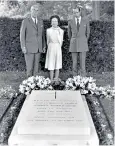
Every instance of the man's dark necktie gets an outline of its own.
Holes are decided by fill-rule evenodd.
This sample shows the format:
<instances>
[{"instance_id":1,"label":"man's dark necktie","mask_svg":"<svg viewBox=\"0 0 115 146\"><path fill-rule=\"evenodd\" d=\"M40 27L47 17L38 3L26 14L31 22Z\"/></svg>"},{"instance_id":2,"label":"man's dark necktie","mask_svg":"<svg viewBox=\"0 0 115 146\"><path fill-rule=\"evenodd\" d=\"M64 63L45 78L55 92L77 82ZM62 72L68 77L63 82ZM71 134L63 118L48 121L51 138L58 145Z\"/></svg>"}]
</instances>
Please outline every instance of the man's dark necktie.
<instances>
[{"instance_id":1,"label":"man's dark necktie","mask_svg":"<svg viewBox=\"0 0 115 146\"><path fill-rule=\"evenodd\" d=\"M78 17L77 20L77 29L79 32L79 26L80 26Z\"/></svg>"},{"instance_id":2,"label":"man's dark necktie","mask_svg":"<svg viewBox=\"0 0 115 146\"><path fill-rule=\"evenodd\" d=\"M35 19L35 24L38 32L37 20L38 19Z\"/></svg>"}]
</instances>

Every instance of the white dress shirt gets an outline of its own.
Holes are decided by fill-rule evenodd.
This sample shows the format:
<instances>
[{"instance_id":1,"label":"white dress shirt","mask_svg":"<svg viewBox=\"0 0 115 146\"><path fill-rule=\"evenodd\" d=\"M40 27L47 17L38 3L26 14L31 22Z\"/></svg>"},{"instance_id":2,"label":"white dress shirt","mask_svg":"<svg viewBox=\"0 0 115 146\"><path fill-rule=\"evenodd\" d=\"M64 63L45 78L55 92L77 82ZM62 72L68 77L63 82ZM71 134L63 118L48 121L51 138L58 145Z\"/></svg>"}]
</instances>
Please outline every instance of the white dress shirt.
<instances>
[{"instance_id":1,"label":"white dress shirt","mask_svg":"<svg viewBox=\"0 0 115 146\"><path fill-rule=\"evenodd\" d=\"M37 24L38 21L37 18L35 18L31 17L34 23L35 23L35 19Z\"/></svg>"}]
</instances>

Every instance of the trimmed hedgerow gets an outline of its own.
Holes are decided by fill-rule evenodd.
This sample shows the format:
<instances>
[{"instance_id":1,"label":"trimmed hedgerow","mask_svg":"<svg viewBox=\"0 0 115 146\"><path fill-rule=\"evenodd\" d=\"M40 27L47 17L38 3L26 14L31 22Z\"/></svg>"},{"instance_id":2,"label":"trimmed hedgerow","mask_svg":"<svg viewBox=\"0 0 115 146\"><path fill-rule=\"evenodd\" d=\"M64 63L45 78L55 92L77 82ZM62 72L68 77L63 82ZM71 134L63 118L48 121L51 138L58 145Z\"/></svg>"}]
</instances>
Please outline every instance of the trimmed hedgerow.
<instances>
[{"instance_id":1,"label":"trimmed hedgerow","mask_svg":"<svg viewBox=\"0 0 115 146\"><path fill-rule=\"evenodd\" d=\"M89 41L88 39L89 51L88 53L87 51L86 67L88 72L92 71L95 72L113 71L114 69L114 53L113 49L114 43L114 22L113 22L91 21L93 22L90 22L90 27L91 31ZM24 56L21 50L19 36L22 19L1 18L0 18L0 71L25 71L26 67L25 68L25 63ZM63 55L63 69L66 70L70 70L72 66L72 62L71 55L69 52L69 43L67 32L67 26L68 22L64 20L65 21L61 21L61 26L64 30L65 31L64 36L64 41L62 49ZM42 70L44 69L45 55L47 54L42 54L40 65ZM50 23L48 20L44 20L44 25L46 30L49 26L50 28Z\"/></svg>"}]
</instances>

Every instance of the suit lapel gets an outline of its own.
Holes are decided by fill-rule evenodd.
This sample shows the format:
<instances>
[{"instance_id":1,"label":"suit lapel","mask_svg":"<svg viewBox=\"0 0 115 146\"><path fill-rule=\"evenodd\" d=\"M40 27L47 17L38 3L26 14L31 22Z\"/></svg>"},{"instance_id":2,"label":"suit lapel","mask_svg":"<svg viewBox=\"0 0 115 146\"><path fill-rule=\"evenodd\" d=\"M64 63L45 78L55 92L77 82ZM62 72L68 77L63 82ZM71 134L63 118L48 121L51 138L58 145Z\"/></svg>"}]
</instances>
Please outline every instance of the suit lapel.
<instances>
[{"instance_id":1,"label":"suit lapel","mask_svg":"<svg viewBox=\"0 0 115 146\"><path fill-rule=\"evenodd\" d=\"M83 20L82 16L81 19L79 30L80 31L82 27Z\"/></svg>"},{"instance_id":2,"label":"suit lapel","mask_svg":"<svg viewBox=\"0 0 115 146\"><path fill-rule=\"evenodd\" d=\"M78 34L82 28L83 18L81 16L81 23L80 21L79 31L77 31L77 27L75 19L75 17L73 17L73 25L74 31Z\"/></svg>"},{"instance_id":3,"label":"suit lapel","mask_svg":"<svg viewBox=\"0 0 115 146\"><path fill-rule=\"evenodd\" d=\"M36 30L37 28L37 27L33 21L31 17L30 16L29 20L32 25Z\"/></svg>"},{"instance_id":4,"label":"suit lapel","mask_svg":"<svg viewBox=\"0 0 115 146\"><path fill-rule=\"evenodd\" d=\"M73 18L73 22L74 32L76 32L77 36L80 30L81 23L80 22L79 30L77 30L77 26L76 21L74 16Z\"/></svg>"},{"instance_id":5,"label":"suit lapel","mask_svg":"<svg viewBox=\"0 0 115 146\"><path fill-rule=\"evenodd\" d=\"M37 20L37 30L40 32L42 32L43 28L43 19L39 18Z\"/></svg>"}]
</instances>

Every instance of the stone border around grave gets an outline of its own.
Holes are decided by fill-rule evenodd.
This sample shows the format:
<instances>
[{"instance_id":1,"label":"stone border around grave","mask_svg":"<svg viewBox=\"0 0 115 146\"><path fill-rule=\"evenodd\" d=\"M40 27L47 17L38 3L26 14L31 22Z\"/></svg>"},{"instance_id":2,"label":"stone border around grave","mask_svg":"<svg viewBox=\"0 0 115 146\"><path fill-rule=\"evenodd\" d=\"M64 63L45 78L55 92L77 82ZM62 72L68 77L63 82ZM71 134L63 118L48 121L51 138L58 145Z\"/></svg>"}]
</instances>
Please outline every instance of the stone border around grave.
<instances>
[{"instance_id":1,"label":"stone border around grave","mask_svg":"<svg viewBox=\"0 0 115 146\"><path fill-rule=\"evenodd\" d=\"M111 127L107 117L105 113L102 105L101 104L100 100L97 98L99 97L93 96L93 99L92 96L86 96L86 100L91 114L96 130L99 138L100 144L101 145L113 145L114 143L114 133Z\"/></svg>"}]
</instances>

